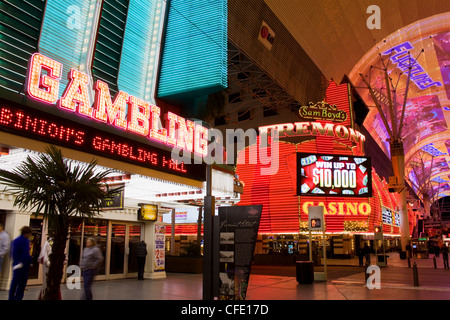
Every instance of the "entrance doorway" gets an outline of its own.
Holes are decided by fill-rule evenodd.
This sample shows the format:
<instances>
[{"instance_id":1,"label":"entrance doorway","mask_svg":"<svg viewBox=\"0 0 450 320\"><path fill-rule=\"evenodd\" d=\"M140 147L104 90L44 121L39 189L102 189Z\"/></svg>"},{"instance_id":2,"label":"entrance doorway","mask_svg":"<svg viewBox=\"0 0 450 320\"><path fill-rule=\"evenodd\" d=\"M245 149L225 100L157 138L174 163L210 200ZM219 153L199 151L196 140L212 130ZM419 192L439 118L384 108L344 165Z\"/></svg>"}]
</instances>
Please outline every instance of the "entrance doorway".
<instances>
[{"instance_id":1,"label":"entrance doorway","mask_svg":"<svg viewBox=\"0 0 450 320\"><path fill-rule=\"evenodd\" d=\"M102 251L104 258L104 262L95 278L98 280L117 279L129 277L137 277L137 265L136 250L141 238L142 228L142 224L120 222L104 220L97 220L83 223L80 219L72 224L69 244L68 265L78 265L81 258L84 247L88 238L93 238Z\"/></svg>"},{"instance_id":2,"label":"entrance doorway","mask_svg":"<svg viewBox=\"0 0 450 320\"><path fill-rule=\"evenodd\" d=\"M142 224L118 223L113 222L111 225L111 240L109 266L109 274L108 279L114 279L128 277L137 277L137 256L136 258L137 247L141 239Z\"/></svg>"}]
</instances>

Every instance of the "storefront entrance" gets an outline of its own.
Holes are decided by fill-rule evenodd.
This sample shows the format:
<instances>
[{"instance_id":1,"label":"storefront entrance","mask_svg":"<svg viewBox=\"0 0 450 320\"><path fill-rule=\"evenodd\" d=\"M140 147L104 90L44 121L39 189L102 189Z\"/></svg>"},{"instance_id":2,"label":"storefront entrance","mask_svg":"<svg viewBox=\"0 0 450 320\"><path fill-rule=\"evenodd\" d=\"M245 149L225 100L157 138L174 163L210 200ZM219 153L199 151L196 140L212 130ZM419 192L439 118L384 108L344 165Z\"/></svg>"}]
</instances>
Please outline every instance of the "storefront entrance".
<instances>
[{"instance_id":1,"label":"storefront entrance","mask_svg":"<svg viewBox=\"0 0 450 320\"><path fill-rule=\"evenodd\" d=\"M83 249L88 238L93 238L102 251L104 258L104 264L100 269L97 276L97 280L112 279L117 279L129 277L137 277L137 265L136 250L142 235L142 224L130 223L126 223L104 220L100 220L84 223L80 220L73 223L71 229L68 260L68 265L79 265Z\"/></svg>"},{"instance_id":2,"label":"storefront entrance","mask_svg":"<svg viewBox=\"0 0 450 320\"><path fill-rule=\"evenodd\" d=\"M135 224L120 224L112 223L111 228L111 246L109 264L109 274L108 279L113 279L127 277L133 277L137 276L137 265L136 250L141 238L141 225Z\"/></svg>"}]
</instances>

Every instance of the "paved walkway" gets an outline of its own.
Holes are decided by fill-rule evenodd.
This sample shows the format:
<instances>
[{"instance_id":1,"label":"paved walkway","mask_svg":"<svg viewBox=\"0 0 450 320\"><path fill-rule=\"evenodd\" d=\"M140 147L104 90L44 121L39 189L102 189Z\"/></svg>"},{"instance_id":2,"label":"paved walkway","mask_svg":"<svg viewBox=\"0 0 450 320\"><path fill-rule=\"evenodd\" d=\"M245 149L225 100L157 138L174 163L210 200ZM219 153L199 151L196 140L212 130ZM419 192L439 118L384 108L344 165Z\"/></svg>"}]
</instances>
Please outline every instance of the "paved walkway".
<instances>
[{"instance_id":1,"label":"paved walkway","mask_svg":"<svg viewBox=\"0 0 450 320\"><path fill-rule=\"evenodd\" d=\"M364 269L358 266L358 259L340 260L327 260L328 281L315 281L311 284L298 284L295 277L295 266L253 266L247 293L247 300L450 300L450 270L443 269L442 256L437 261L437 269L434 269L432 256L428 259L414 259L418 267L419 281L419 286L414 286L413 275L413 268L408 268L407 260L400 260L397 253L389 253L388 266L380 268L380 289L369 289L365 284L365 278ZM192 274L168 273L166 279L140 281L133 279L102 281L95 282L93 286L94 299L99 300L202 300L202 274ZM80 300L81 290L69 290L64 283L61 287L63 300ZM23 300L36 300L39 294L40 286L29 286ZM8 296L8 291L0 291L0 300L6 300ZM322 267L315 267L315 271L322 271ZM372 262L376 262L373 256Z\"/></svg>"}]
</instances>

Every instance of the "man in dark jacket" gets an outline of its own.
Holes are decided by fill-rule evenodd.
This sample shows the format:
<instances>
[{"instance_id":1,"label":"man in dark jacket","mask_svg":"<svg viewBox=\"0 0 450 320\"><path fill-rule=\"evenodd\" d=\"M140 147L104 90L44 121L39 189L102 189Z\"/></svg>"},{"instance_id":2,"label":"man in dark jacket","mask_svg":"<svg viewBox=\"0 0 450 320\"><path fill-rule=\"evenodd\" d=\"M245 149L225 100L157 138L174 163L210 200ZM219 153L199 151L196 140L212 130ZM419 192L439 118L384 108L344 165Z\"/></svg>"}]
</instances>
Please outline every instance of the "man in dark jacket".
<instances>
[{"instance_id":1,"label":"man in dark jacket","mask_svg":"<svg viewBox=\"0 0 450 320\"><path fill-rule=\"evenodd\" d=\"M138 266L138 280L144 280L144 274L145 264L147 252L147 244L143 241L142 241L138 244L136 254Z\"/></svg>"},{"instance_id":2,"label":"man in dark jacket","mask_svg":"<svg viewBox=\"0 0 450 320\"><path fill-rule=\"evenodd\" d=\"M449 256L449 250L447 244L444 244L442 248L443 259L444 265L444 269L449 269L449 259L448 254Z\"/></svg>"},{"instance_id":3,"label":"man in dark jacket","mask_svg":"<svg viewBox=\"0 0 450 320\"><path fill-rule=\"evenodd\" d=\"M25 288L27 283L30 265L31 265L32 259L30 255L30 247L29 238L32 234L32 228L26 226L21 229L21 235L15 239L12 243L12 251L11 249L13 276L9 293L9 300L22 300L24 295Z\"/></svg>"},{"instance_id":4,"label":"man in dark jacket","mask_svg":"<svg viewBox=\"0 0 450 320\"><path fill-rule=\"evenodd\" d=\"M371 250L367 243L365 243L363 249L364 250L362 250L366 260L366 264L369 265L370 265L370 256Z\"/></svg>"}]
</instances>

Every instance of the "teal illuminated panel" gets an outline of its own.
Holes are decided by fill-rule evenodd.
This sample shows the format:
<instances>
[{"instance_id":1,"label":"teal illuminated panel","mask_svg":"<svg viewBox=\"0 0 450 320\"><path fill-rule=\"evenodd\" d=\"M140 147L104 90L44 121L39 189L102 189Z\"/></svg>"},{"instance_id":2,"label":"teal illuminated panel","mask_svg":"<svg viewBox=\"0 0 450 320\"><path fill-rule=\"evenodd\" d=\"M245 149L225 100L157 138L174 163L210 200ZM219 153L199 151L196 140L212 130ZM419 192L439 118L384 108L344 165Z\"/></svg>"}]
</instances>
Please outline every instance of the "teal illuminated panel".
<instances>
[{"instance_id":1,"label":"teal illuminated panel","mask_svg":"<svg viewBox=\"0 0 450 320\"><path fill-rule=\"evenodd\" d=\"M189 1L179 0L172 0L168 9L168 18L166 26L166 32L160 69L160 74L158 90L158 97L176 100L193 99L227 88L227 0L193 0Z\"/></svg>"},{"instance_id":2,"label":"teal illuminated panel","mask_svg":"<svg viewBox=\"0 0 450 320\"><path fill-rule=\"evenodd\" d=\"M45 4L45 0L36 0L31 2L20 0L12 0L8 1L0 1L0 88L7 90L5 99L10 97L11 92L19 93L24 91L24 87L27 71L28 62L32 54L37 51L38 44Z\"/></svg>"},{"instance_id":3,"label":"teal illuminated panel","mask_svg":"<svg viewBox=\"0 0 450 320\"><path fill-rule=\"evenodd\" d=\"M44 19L39 45L39 52L63 64L63 75L61 81L60 96L68 83L67 76L71 68L90 74L87 66L89 49L91 41L91 34L93 26L97 4L97 0L80 0L75 2L72 0L47 0L47 4Z\"/></svg>"},{"instance_id":4,"label":"teal illuminated panel","mask_svg":"<svg viewBox=\"0 0 450 320\"><path fill-rule=\"evenodd\" d=\"M129 0L104 0L98 26L97 39L93 57L92 70L94 81L100 79L108 84L111 94L114 95L118 92L118 79L122 48L128 9L129 4Z\"/></svg>"},{"instance_id":5,"label":"teal illuminated panel","mask_svg":"<svg viewBox=\"0 0 450 320\"><path fill-rule=\"evenodd\" d=\"M135 96L150 102L154 99L154 89L156 78L155 78L160 49L161 30L165 11L166 1L162 0L130 0L129 5L121 55L118 82L119 90L127 92L131 95Z\"/></svg>"}]
</instances>

